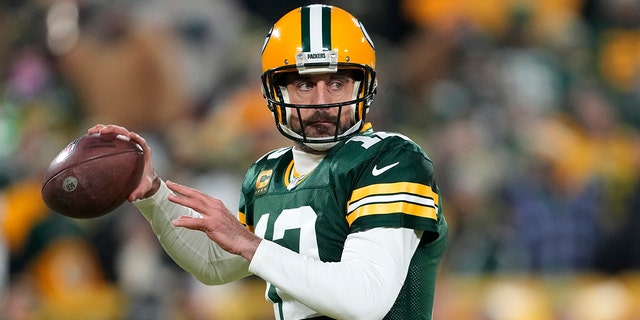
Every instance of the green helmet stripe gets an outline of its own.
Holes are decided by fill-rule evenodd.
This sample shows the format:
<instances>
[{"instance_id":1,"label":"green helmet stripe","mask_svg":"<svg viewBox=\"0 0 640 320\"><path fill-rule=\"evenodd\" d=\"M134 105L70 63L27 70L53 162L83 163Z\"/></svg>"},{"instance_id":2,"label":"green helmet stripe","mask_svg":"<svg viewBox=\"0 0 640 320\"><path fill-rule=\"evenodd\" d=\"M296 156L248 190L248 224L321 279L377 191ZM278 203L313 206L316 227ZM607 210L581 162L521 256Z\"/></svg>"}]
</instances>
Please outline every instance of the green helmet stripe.
<instances>
[{"instance_id":1,"label":"green helmet stripe","mask_svg":"<svg viewBox=\"0 0 640 320\"><path fill-rule=\"evenodd\" d=\"M313 5L309 6L301 7L301 36L302 52L315 52L331 50L331 7L322 5ZM319 24L322 28L312 28L312 26L316 26Z\"/></svg>"},{"instance_id":2,"label":"green helmet stripe","mask_svg":"<svg viewBox=\"0 0 640 320\"><path fill-rule=\"evenodd\" d=\"M323 50L332 50L331 37L331 8L327 6L323 6L322 9L322 44Z\"/></svg>"},{"instance_id":3,"label":"green helmet stripe","mask_svg":"<svg viewBox=\"0 0 640 320\"><path fill-rule=\"evenodd\" d=\"M301 14L301 36L302 52L306 52L310 51L310 35L309 31L310 27L309 25L310 17L309 11L310 11L309 7L302 7Z\"/></svg>"}]
</instances>

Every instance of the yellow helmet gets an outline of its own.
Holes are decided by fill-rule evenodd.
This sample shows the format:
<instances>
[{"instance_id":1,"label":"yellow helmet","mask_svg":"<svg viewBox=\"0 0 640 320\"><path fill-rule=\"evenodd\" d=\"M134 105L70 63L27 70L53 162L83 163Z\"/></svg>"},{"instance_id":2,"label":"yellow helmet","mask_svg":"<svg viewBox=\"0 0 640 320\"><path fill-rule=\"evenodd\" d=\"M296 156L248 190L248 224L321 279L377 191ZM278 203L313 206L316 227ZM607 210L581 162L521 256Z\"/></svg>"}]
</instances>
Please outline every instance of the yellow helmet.
<instances>
[{"instance_id":1,"label":"yellow helmet","mask_svg":"<svg viewBox=\"0 0 640 320\"><path fill-rule=\"evenodd\" d=\"M262 90L268 106L275 118L277 127L283 135L293 140L324 149L333 145L338 141L348 137L360 131L364 124L365 116L376 92L375 65L375 51L373 43L361 22L347 11L334 6L315 4L300 7L287 13L276 22L267 35L262 50ZM283 87L278 83L278 75L287 72L296 72L300 74L332 73L346 69L360 71L362 76L358 76L356 89L352 100L341 103L318 105L298 105L290 104L286 94L282 94ZM294 132L289 126L289 117L293 109L302 108L333 108L347 106L352 108L351 118L353 126L341 133L338 129L332 137L312 138L306 137L303 129L299 132Z\"/></svg>"}]
</instances>

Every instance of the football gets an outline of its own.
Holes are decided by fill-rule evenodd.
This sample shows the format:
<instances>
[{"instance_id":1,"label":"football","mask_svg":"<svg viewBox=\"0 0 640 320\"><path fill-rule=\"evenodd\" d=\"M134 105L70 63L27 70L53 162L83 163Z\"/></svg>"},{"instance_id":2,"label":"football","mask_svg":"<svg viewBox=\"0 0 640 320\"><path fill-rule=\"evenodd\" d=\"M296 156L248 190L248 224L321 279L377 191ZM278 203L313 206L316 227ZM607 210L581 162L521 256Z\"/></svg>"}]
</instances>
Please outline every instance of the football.
<instances>
[{"instance_id":1,"label":"football","mask_svg":"<svg viewBox=\"0 0 640 320\"><path fill-rule=\"evenodd\" d=\"M45 172L41 192L42 197L46 205L55 212L73 218L83 219L99 217L112 211L124 203L129 195L138 185L144 169L144 153L141 146L125 137L113 134L87 134L76 139L67 145L53 160Z\"/></svg>"}]
</instances>

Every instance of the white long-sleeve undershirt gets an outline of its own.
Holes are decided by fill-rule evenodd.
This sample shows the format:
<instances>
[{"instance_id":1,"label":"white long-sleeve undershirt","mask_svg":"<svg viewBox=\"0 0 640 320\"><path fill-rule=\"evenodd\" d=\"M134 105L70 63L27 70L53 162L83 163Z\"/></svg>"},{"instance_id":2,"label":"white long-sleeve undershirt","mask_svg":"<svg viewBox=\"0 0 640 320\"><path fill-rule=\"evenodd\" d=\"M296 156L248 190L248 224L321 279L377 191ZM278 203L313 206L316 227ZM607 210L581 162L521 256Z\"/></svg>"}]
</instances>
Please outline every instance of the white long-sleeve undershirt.
<instances>
[{"instance_id":1,"label":"white long-sleeve undershirt","mask_svg":"<svg viewBox=\"0 0 640 320\"><path fill-rule=\"evenodd\" d=\"M165 250L179 266L191 274L200 281L208 285L224 284L250 275L248 268L249 262L240 256L226 252L202 232L176 227L172 224L172 220L184 215L189 216L200 216L197 212L189 208L170 202L167 197L171 192L162 180L159 190L151 197L133 202L150 224L154 232Z\"/></svg>"},{"instance_id":2,"label":"white long-sleeve undershirt","mask_svg":"<svg viewBox=\"0 0 640 320\"><path fill-rule=\"evenodd\" d=\"M339 319L378 319L383 317L391 308L404 282L412 255L417 247L421 235L410 229L398 228L377 228L352 234L347 237L340 262L324 262L303 256L269 241L263 241L258 248L248 270L279 288L283 293L304 304L318 313Z\"/></svg>"}]
</instances>

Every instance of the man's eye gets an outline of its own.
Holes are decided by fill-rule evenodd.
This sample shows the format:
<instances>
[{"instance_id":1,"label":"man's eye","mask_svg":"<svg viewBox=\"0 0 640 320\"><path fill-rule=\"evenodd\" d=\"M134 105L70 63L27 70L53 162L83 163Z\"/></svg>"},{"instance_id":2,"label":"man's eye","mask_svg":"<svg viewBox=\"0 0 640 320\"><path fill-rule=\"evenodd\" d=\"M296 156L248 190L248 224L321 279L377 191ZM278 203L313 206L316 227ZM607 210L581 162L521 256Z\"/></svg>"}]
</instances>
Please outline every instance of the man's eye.
<instances>
[{"instance_id":1,"label":"man's eye","mask_svg":"<svg viewBox=\"0 0 640 320\"><path fill-rule=\"evenodd\" d=\"M312 83L308 82L301 82L299 83L298 83L297 87L302 90L309 90L313 88L313 87Z\"/></svg>"},{"instance_id":2,"label":"man's eye","mask_svg":"<svg viewBox=\"0 0 640 320\"><path fill-rule=\"evenodd\" d=\"M337 90L343 87L343 83L339 81L333 81L335 82L331 82L329 87L334 90Z\"/></svg>"}]
</instances>

